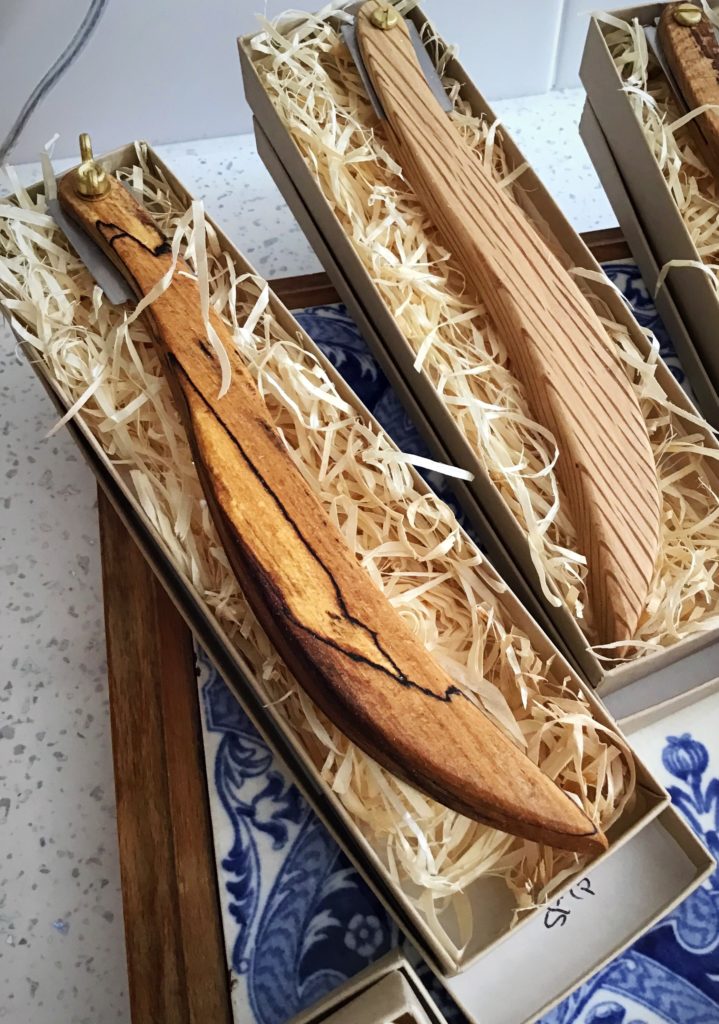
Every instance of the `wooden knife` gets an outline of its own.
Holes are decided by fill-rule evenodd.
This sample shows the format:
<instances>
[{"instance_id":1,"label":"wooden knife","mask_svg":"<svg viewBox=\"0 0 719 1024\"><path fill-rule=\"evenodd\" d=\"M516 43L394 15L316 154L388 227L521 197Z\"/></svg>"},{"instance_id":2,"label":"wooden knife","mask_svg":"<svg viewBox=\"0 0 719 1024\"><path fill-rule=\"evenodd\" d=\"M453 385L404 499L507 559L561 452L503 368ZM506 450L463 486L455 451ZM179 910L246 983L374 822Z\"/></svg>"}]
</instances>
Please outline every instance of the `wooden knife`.
<instances>
[{"instance_id":1,"label":"wooden knife","mask_svg":"<svg viewBox=\"0 0 719 1024\"><path fill-rule=\"evenodd\" d=\"M652 34L650 26L645 32L666 74L670 85L681 107L687 111L709 104L714 106L687 123L687 129L691 132L698 150L713 175L719 175L719 45L714 25L700 7L686 2L664 4L657 24L656 35Z\"/></svg>"},{"instance_id":2,"label":"wooden knife","mask_svg":"<svg viewBox=\"0 0 719 1024\"><path fill-rule=\"evenodd\" d=\"M600 851L607 841L572 798L555 785L455 684L433 659L360 565L292 462L224 322L212 312L209 317L232 365L232 385L219 399L221 375L217 358L205 338L198 287L187 265L180 261L168 289L147 308L146 316L189 439L204 492L233 570L256 616L292 672L325 714L356 744L392 772L449 807L499 829L557 847L580 851ZM170 247L152 219L123 186L93 161L85 140L85 163L59 181L58 196L62 209L120 270L138 298L147 294L171 266Z\"/></svg>"},{"instance_id":3,"label":"wooden knife","mask_svg":"<svg viewBox=\"0 0 719 1024\"><path fill-rule=\"evenodd\" d=\"M354 31L363 68L386 121L381 124L407 179L463 269L469 289L485 303L508 350L512 367L522 381L533 416L552 431L558 443L557 475L588 563L588 617L595 644L631 641L645 606L659 547L660 499L655 463L641 409L607 334L581 291L518 207L492 178L445 113L428 73L421 41L411 38L416 29L387 4L370 0L357 11Z\"/></svg>"}]
</instances>

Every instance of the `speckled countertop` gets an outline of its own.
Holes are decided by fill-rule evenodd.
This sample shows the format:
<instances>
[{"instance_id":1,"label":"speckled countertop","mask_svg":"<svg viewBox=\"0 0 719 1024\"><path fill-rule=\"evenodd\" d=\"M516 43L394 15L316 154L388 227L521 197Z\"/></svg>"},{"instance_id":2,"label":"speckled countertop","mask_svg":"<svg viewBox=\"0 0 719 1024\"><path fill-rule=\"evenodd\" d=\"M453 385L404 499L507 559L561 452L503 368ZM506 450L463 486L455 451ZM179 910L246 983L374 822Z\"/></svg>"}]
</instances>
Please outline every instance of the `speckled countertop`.
<instances>
[{"instance_id":1,"label":"speckled countertop","mask_svg":"<svg viewBox=\"0 0 719 1024\"><path fill-rule=\"evenodd\" d=\"M3 608L0 635L3 676L0 682L0 1020L5 1024L91 1024L129 1020L109 725L95 483L68 435L62 432L45 439L57 418L50 401L24 361L15 355L13 338L3 326L0 363L2 407L0 588ZM261 163L250 135L156 147L181 180L196 195L265 277L312 273L321 268ZM496 109L578 230L608 227L616 223L576 132L584 94L571 91L496 103ZM18 168L23 182L38 180L38 165Z\"/></svg>"}]
</instances>

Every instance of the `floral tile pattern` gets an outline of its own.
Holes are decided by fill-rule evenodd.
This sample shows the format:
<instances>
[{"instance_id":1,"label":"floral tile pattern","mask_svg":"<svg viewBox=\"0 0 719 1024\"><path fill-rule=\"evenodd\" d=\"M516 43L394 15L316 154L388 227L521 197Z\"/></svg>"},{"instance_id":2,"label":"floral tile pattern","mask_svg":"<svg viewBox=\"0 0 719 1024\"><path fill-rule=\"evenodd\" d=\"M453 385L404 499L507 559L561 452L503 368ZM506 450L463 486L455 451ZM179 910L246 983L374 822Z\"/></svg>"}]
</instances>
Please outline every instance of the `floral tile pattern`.
<instances>
[{"instance_id":1,"label":"floral tile pattern","mask_svg":"<svg viewBox=\"0 0 719 1024\"><path fill-rule=\"evenodd\" d=\"M719 869L699 888L631 947L543 1020L542 1024L715 1024L719 1021ZM719 852L719 691L631 736L632 744L669 792L674 803L716 858Z\"/></svg>"},{"instance_id":2,"label":"floral tile pattern","mask_svg":"<svg viewBox=\"0 0 719 1024\"><path fill-rule=\"evenodd\" d=\"M228 963L232 972L232 994L236 1021L246 1024L281 1024L399 944L396 927L301 796L284 765L271 752L202 651L198 650L207 764Z\"/></svg>"},{"instance_id":3,"label":"floral tile pattern","mask_svg":"<svg viewBox=\"0 0 719 1024\"><path fill-rule=\"evenodd\" d=\"M261 739L202 652L198 651L206 753L228 961L232 974L233 1006L237 1024L281 1024L401 943L396 927L301 797L288 772ZM719 872L672 913L546 1017L541 1024L719 1024ZM669 788L673 801L716 856L719 851L719 695L688 724L667 720L646 735L638 733L634 740L650 766ZM343 306L312 307L297 315L300 322L404 451L429 454ZM614 263L605 269L631 303L641 324L656 333L663 356L682 385L685 377L637 270L631 263ZM451 1024L465 1019L434 980L434 995ZM454 504L447 480L435 473L427 473L431 486Z\"/></svg>"}]
</instances>

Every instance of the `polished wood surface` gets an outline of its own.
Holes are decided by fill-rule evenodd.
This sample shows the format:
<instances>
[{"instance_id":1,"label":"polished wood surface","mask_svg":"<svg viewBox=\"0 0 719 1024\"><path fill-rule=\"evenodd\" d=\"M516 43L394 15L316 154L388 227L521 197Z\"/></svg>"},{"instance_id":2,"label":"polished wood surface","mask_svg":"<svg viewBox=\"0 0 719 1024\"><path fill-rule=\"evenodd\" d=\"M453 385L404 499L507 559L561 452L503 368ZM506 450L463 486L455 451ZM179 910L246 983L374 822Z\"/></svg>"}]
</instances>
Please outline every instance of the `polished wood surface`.
<instances>
[{"instance_id":1,"label":"polished wood surface","mask_svg":"<svg viewBox=\"0 0 719 1024\"><path fill-rule=\"evenodd\" d=\"M285 661L318 705L353 741L391 771L448 806L505 831L559 847L592 852L606 846L606 840L573 801L531 762L451 681L360 566L286 452L252 378L236 354L229 331L213 313L212 326L234 369L230 390L220 399L220 363L206 340L197 286L191 276L176 272L168 289L149 306L148 315L190 440L206 497L233 569L257 617ZM139 296L148 293L172 262L168 245L149 216L114 178L108 195L91 201L77 196L70 173L59 182L59 197L63 207L121 268Z\"/></svg>"},{"instance_id":2,"label":"polished wood surface","mask_svg":"<svg viewBox=\"0 0 719 1024\"><path fill-rule=\"evenodd\" d=\"M271 283L273 292L289 310L297 310L316 305L331 304L339 302L339 297L327 274L322 271L314 274L296 276L274 279Z\"/></svg>"},{"instance_id":3,"label":"polished wood surface","mask_svg":"<svg viewBox=\"0 0 719 1024\"><path fill-rule=\"evenodd\" d=\"M559 445L558 478L588 564L588 618L595 644L631 640L645 605L658 551L660 502L654 459L641 409L603 327L579 289L520 209L497 185L439 105L425 79L403 19L387 31L375 26L370 19L378 0L370 0L361 7L356 18L357 42L386 117L381 128L416 194L461 265L469 290L485 303L507 347L512 367L522 381L533 416L552 431Z\"/></svg>"},{"instance_id":4,"label":"polished wood surface","mask_svg":"<svg viewBox=\"0 0 719 1024\"><path fill-rule=\"evenodd\" d=\"M601 263L626 260L633 263L631 251L619 227L600 229L582 233L581 238L589 249L596 260Z\"/></svg>"},{"instance_id":5,"label":"polished wood surface","mask_svg":"<svg viewBox=\"0 0 719 1024\"><path fill-rule=\"evenodd\" d=\"M216 877L191 634L102 491L98 494L115 786L130 1000L134 1024L231 1024L229 987Z\"/></svg>"}]
</instances>

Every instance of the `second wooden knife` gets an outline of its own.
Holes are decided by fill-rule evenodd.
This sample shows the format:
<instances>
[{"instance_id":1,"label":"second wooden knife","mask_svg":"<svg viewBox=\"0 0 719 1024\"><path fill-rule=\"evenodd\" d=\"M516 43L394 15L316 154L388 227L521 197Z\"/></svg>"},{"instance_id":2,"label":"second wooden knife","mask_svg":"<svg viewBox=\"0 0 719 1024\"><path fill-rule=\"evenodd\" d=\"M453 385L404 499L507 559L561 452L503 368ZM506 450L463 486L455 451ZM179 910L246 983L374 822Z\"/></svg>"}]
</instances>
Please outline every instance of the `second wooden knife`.
<instances>
[{"instance_id":1,"label":"second wooden knife","mask_svg":"<svg viewBox=\"0 0 719 1024\"><path fill-rule=\"evenodd\" d=\"M698 150L713 176L719 175L719 44L714 26L701 8L691 3L683 2L672 2L664 5L659 18L655 36L648 27L646 34L657 55L680 105L688 112L704 106L708 108L687 123L687 129L691 134Z\"/></svg>"},{"instance_id":2,"label":"second wooden knife","mask_svg":"<svg viewBox=\"0 0 719 1024\"><path fill-rule=\"evenodd\" d=\"M445 112L437 95L443 87L412 25L387 3L369 0L358 9L354 26L363 75L368 79L385 118L382 127L405 176L464 273L469 292L486 304L536 420L552 430L558 445L557 476L575 526L581 551L586 556L589 630L593 643L623 645L632 640L645 607L659 548L660 495L654 459L641 409L601 322L573 280L521 210L491 176Z\"/></svg>"}]
</instances>

